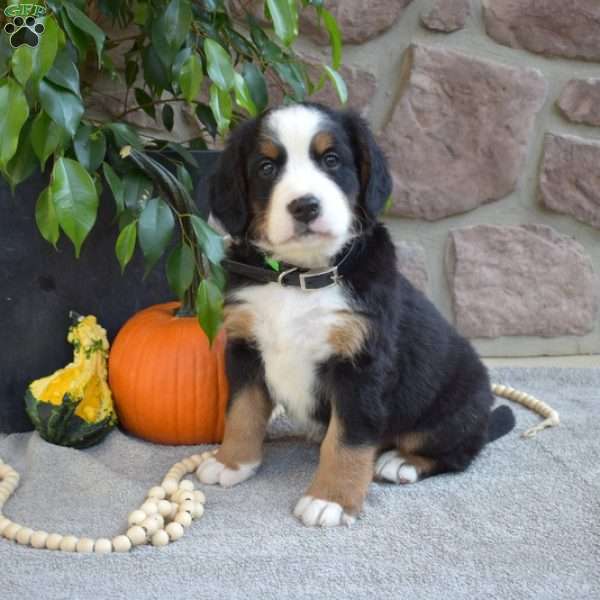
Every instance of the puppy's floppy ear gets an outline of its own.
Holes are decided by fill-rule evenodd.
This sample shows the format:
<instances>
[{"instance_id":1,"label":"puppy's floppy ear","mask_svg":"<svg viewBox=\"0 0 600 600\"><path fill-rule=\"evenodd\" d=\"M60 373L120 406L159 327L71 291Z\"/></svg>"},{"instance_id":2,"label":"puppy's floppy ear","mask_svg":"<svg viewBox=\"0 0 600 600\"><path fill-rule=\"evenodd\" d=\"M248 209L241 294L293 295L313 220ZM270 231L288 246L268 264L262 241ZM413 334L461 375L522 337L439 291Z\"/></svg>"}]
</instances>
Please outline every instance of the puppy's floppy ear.
<instances>
[{"instance_id":1,"label":"puppy's floppy ear","mask_svg":"<svg viewBox=\"0 0 600 600\"><path fill-rule=\"evenodd\" d=\"M254 121L248 121L236 128L229 137L225 148L219 159L215 171L210 178L208 191L210 208L212 214L232 236L239 236L246 229L248 218L247 197L248 193L246 166L248 140L254 125Z\"/></svg>"},{"instance_id":2,"label":"puppy's floppy ear","mask_svg":"<svg viewBox=\"0 0 600 600\"><path fill-rule=\"evenodd\" d=\"M392 190L392 180L388 168L386 159L381 149L378 145L366 121L356 113L348 110L344 115L346 130L350 137L360 181L360 194L359 199L360 203L369 217L373 219L383 210Z\"/></svg>"}]
</instances>

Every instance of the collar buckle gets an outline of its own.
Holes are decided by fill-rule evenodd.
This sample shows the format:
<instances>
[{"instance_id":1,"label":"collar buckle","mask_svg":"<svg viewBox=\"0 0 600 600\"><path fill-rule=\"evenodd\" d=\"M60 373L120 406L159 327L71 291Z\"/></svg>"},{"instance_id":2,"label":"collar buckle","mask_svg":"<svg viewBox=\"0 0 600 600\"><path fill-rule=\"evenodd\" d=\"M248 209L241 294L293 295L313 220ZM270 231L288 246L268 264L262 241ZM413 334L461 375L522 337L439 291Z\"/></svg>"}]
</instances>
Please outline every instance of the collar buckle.
<instances>
[{"instance_id":1,"label":"collar buckle","mask_svg":"<svg viewBox=\"0 0 600 600\"><path fill-rule=\"evenodd\" d=\"M277 283L283 287L288 287L286 283L285 282L285 277L294 272L299 270L296 266L281 272L279 275L277 279Z\"/></svg>"},{"instance_id":2,"label":"collar buckle","mask_svg":"<svg viewBox=\"0 0 600 600\"><path fill-rule=\"evenodd\" d=\"M338 273L338 266L333 267L322 271L312 271L305 273L299 273L300 286L302 290L311 291L318 289L327 289L338 285L341 280L341 277ZM320 277L331 274L331 283L317 288L307 287L307 280L318 277Z\"/></svg>"}]
</instances>

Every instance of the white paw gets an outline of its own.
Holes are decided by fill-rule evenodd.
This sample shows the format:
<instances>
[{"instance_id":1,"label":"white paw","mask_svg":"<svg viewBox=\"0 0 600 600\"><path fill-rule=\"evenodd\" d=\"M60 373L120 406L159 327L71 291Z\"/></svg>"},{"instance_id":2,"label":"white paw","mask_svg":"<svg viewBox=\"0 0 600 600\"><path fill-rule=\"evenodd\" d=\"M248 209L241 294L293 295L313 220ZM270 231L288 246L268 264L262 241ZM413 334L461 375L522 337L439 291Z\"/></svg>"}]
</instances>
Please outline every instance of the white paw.
<instances>
[{"instance_id":1,"label":"white paw","mask_svg":"<svg viewBox=\"0 0 600 600\"><path fill-rule=\"evenodd\" d=\"M355 517L345 513L341 505L337 503L315 498L311 496L303 496L298 502L294 510L294 515L307 526L312 526L329 527L343 525L352 525L356 519Z\"/></svg>"},{"instance_id":2,"label":"white paw","mask_svg":"<svg viewBox=\"0 0 600 600\"><path fill-rule=\"evenodd\" d=\"M409 463L394 450L383 453L378 459L375 466L375 472L377 477L391 482L403 484L414 483L418 481L419 477L417 470L415 466Z\"/></svg>"},{"instance_id":3,"label":"white paw","mask_svg":"<svg viewBox=\"0 0 600 600\"><path fill-rule=\"evenodd\" d=\"M196 476L200 482L211 485L218 484L224 487L231 487L249 478L255 474L260 464L259 462L247 464L243 464L237 469L232 469L227 467L213 456L210 456L197 467Z\"/></svg>"}]
</instances>

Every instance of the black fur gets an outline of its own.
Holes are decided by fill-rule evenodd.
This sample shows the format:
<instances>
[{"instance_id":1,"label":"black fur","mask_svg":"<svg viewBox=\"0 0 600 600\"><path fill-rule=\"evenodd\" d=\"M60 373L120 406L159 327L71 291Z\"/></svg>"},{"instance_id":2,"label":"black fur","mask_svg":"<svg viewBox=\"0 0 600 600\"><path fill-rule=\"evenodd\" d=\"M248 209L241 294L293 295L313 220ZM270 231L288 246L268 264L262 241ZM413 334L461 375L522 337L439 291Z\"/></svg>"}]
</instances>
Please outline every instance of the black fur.
<instances>
[{"instance_id":1,"label":"black fur","mask_svg":"<svg viewBox=\"0 0 600 600\"><path fill-rule=\"evenodd\" d=\"M362 235L356 239L349 272L343 283L353 300L354 309L369 319L370 334L360 354L351 360L333 357L319 366L315 419L327 425L333 404L342 422L346 445L393 446L400 433L413 432L425 433L426 444L418 453L436 460L435 472L460 471L468 466L486 442L508 432L515 424L510 409L499 411L489 423L493 398L487 371L469 342L458 334L425 296L397 271L395 249L386 227L375 221L391 192L391 180L384 157L364 121L352 113L337 113L321 107L345 133L345 139L354 162L354 177L360 187L356 192L356 215L362 222ZM213 179L211 200L214 213L234 236L241 236L231 248L232 259L262 266L264 258L244 237L248 223L252 217L252 202L248 195L249 177L260 121L254 121L235 131L221 161L221 167ZM244 341L234 341L227 346L227 370L232 393L250 383L264 382L264 370L259 349ZM237 275L230 275L229 290L252 283Z\"/></svg>"}]
</instances>

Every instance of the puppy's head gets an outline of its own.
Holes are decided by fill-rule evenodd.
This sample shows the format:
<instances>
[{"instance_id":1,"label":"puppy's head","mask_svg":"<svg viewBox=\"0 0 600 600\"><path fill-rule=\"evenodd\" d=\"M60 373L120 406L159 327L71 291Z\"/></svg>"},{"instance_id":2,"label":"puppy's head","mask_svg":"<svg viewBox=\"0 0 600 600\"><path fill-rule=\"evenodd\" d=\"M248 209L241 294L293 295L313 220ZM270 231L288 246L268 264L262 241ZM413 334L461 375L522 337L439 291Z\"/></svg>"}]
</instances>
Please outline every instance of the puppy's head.
<instances>
[{"instance_id":1,"label":"puppy's head","mask_svg":"<svg viewBox=\"0 0 600 600\"><path fill-rule=\"evenodd\" d=\"M232 236L246 239L277 259L305 267L325 266L349 240L371 224L382 209L391 191L391 181L383 155L365 122L353 112L335 112L314 104L299 104L270 111L260 118L246 122L235 130L228 141L210 185L210 210Z\"/></svg>"}]
</instances>

